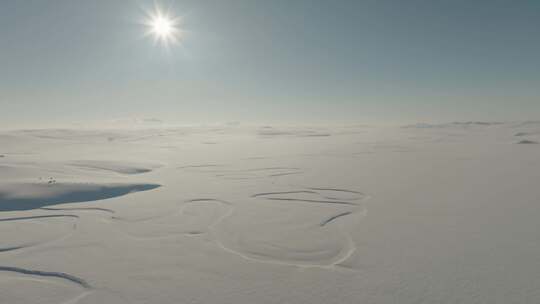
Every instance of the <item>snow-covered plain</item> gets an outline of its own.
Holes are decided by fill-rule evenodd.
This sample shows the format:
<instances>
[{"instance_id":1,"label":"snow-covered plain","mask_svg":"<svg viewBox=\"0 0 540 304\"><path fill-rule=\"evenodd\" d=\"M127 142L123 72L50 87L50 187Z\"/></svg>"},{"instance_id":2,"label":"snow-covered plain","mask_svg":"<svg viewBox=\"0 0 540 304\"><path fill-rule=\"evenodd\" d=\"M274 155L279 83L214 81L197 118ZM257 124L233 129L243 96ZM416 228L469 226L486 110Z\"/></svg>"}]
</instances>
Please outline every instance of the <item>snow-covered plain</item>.
<instances>
[{"instance_id":1,"label":"snow-covered plain","mask_svg":"<svg viewBox=\"0 0 540 304\"><path fill-rule=\"evenodd\" d=\"M268 126L264 127L221 126L125 130L19 130L0 132L0 303L12 304L87 303L323 303L540 303L540 144L540 123L472 123L420 124L396 128L363 126L317 127Z\"/></svg>"}]
</instances>

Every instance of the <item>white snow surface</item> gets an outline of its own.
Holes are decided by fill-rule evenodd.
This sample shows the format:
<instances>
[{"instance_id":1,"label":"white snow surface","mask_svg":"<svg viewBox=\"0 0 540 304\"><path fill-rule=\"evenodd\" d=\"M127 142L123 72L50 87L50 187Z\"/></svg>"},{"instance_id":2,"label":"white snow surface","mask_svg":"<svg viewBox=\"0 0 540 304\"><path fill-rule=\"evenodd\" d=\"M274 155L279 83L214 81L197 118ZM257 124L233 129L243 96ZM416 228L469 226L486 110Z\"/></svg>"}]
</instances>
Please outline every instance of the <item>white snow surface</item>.
<instances>
[{"instance_id":1,"label":"white snow surface","mask_svg":"<svg viewBox=\"0 0 540 304\"><path fill-rule=\"evenodd\" d=\"M338 126L275 126L251 127L238 125L130 130L21 130L0 132L0 303L18 304L161 303L305 303L318 304L341 303L540 303L540 144L540 122L509 123L462 122L437 125L419 124L402 127Z\"/></svg>"}]
</instances>

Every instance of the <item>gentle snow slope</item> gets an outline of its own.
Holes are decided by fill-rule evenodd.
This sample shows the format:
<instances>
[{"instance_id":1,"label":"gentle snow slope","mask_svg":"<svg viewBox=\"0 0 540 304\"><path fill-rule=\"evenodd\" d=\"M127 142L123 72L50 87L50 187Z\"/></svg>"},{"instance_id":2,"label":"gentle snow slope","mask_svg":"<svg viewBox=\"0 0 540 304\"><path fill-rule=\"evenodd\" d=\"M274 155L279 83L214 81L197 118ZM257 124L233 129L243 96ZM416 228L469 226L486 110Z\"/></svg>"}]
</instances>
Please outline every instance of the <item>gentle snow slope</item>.
<instances>
[{"instance_id":1,"label":"gentle snow slope","mask_svg":"<svg viewBox=\"0 0 540 304\"><path fill-rule=\"evenodd\" d=\"M264 126L259 128L234 126L141 130L23 130L0 133L0 303L66 303L237 303L540 303L540 186L540 145L522 143L540 142L540 123L498 123L469 122L438 125L419 124L400 128L374 128L363 126L317 127Z\"/></svg>"}]
</instances>

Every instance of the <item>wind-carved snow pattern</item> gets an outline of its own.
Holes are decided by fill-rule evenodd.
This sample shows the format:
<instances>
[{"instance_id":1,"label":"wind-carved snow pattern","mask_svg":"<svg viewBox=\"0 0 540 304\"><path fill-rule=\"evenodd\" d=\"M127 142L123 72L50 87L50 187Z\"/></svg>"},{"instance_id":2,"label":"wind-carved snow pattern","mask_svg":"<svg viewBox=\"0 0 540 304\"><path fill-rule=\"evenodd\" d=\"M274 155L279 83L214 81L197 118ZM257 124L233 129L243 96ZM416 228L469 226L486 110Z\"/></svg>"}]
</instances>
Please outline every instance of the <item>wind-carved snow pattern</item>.
<instances>
[{"instance_id":1,"label":"wind-carved snow pattern","mask_svg":"<svg viewBox=\"0 0 540 304\"><path fill-rule=\"evenodd\" d=\"M295 190L273 191L253 194L250 201L235 205L234 211L217 225L215 232L217 240L223 249L247 259L264 262L309 267L331 267L339 264L347 259L356 249L354 242L343 227L342 221L348 217L354 222L359 220L366 215L366 209L362 201L368 197L361 192L345 189L313 187Z\"/></svg>"}]
</instances>

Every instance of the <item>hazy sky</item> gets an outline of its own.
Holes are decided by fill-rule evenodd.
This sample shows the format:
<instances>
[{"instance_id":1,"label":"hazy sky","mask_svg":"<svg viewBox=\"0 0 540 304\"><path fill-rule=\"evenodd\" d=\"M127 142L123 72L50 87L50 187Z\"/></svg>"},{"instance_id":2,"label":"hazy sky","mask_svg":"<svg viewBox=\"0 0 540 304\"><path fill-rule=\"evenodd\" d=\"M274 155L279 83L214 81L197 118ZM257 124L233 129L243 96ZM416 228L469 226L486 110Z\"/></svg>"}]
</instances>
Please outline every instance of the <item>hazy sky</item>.
<instances>
[{"instance_id":1,"label":"hazy sky","mask_svg":"<svg viewBox=\"0 0 540 304\"><path fill-rule=\"evenodd\" d=\"M456 0L373 0L369 1L357 0L223 0L161 1L163 7L172 3L172 14L183 16L183 29L187 31L180 45L167 50L143 35L146 29L140 23L144 8L152 9L152 1L108 0L0 0L0 127L44 125L107 120L126 117L157 118L170 122L207 123L232 121L259 122L395 122L463 120L511 120L540 118L540 1Z\"/></svg>"}]
</instances>

